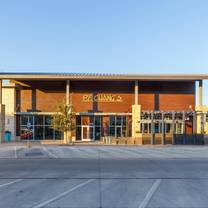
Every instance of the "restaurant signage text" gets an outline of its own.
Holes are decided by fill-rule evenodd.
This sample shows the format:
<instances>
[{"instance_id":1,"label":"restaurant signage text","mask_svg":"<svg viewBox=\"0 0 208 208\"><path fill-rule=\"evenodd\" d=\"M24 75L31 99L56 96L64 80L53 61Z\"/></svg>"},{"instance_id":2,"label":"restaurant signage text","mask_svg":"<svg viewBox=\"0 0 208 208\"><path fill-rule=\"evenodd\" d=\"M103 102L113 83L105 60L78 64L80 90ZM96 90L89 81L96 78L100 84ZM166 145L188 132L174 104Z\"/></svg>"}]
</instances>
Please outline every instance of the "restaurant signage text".
<instances>
[{"instance_id":1,"label":"restaurant signage text","mask_svg":"<svg viewBox=\"0 0 208 208\"><path fill-rule=\"evenodd\" d=\"M83 94L82 101L83 102L123 102L123 98L119 95L111 94L85 94L84 96Z\"/></svg>"}]
</instances>

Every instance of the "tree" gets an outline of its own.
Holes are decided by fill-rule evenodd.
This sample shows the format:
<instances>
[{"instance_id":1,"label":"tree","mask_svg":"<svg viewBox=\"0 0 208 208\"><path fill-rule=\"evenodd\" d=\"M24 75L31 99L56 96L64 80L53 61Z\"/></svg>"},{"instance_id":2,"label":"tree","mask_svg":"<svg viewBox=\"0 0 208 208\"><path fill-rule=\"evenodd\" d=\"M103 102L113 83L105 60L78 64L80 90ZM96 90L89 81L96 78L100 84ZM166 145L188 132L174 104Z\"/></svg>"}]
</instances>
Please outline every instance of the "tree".
<instances>
[{"instance_id":1,"label":"tree","mask_svg":"<svg viewBox=\"0 0 208 208\"><path fill-rule=\"evenodd\" d=\"M75 128L75 120L76 118L75 113L73 110L73 106L69 104L66 104L66 100L63 100L62 102L58 104L56 108L56 112L53 117L53 128L59 131L65 132L64 133L64 143L67 144L72 142L72 137L71 133Z\"/></svg>"}]
</instances>

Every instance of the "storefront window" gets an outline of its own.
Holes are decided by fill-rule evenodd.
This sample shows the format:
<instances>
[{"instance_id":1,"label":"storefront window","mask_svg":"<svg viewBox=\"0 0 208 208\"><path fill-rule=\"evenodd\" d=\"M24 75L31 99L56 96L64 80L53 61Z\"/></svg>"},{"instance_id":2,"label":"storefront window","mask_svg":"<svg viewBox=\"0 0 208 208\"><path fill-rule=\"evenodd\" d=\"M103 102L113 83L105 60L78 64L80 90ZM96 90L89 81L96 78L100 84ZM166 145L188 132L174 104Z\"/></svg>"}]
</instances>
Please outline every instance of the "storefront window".
<instances>
[{"instance_id":1,"label":"storefront window","mask_svg":"<svg viewBox=\"0 0 208 208\"><path fill-rule=\"evenodd\" d=\"M52 119L53 121L52 116L45 116L45 125L50 126L52 125Z\"/></svg>"},{"instance_id":2,"label":"storefront window","mask_svg":"<svg viewBox=\"0 0 208 208\"><path fill-rule=\"evenodd\" d=\"M126 137L127 135L127 131L126 124L127 124L126 120L126 116L110 116L110 128L109 126L110 132L110 136L117 137Z\"/></svg>"},{"instance_id":3,"label":"storefront window","mask_svg":"<svg viewBox=\"0 0 208 208\"><path fill-rule=\"evenodd\" d=\"M22 116L21 117L21 122L20 126L21 134L21 139L25 140L30 139L35 140L54 139L62 139L63 137L63 133L58 131L55 131L52 126L52 119L53 117L49 115L24 115Z\"/></svg>"},{"instance_id":4,"label":"storefront window","mask_svg":"<svg viewBox=\"0 0 208 208\"><path fill-rule=\"evenodd\" d=\"M100 126L101 124L101 117L99 116L95 116L94 123L95 121L95 126Z\"/></svg>"},{"instance_id":5,"label":"storefront window","mask_svg":"<svg viewBox=\"0 0 208 208\"><path fill-rule=\"evenodd\" d=\"M81 116L76 116L76 125L81 125Z\"/></svg>"},{"instance_id":6,"label":"storefront window","mask_svg":"<svg viewBox=\"0 0 208 208\"><path fill-rule=\"evenodd\" d=\"M34 128L35 132L34 130L35 138L37 140L43 140L43 126L34 126Z\"/></svg>"},{"instance_id":7,"label":"storefront window","mask_svg":"<svg viewBox=\"0 0 208 208\"><path fill-rule=\"evenodd\" d=\"M110 126L115 126L115 116L110 116Z\"/></svg>"},{"instance_id":8,"label":"storefront window","mask_svg":"<svg viewBox=\"0 0 208 208\"><path fill-rule=\"evenodd\" d=\"M45 126L45 139L49 139L49 140L54 138L54 131L52 127L50 126Z\"/></svg>"},{"instance_id":9,"label":"storefront window","mask_svg":"<svg viewBox=\"0 0 208 208\"><path fill-rule=\"evenodd\" d=\"M76 129L76 140L81 140L81 126L77 126Z\"/></svg>"},{"instance_id":10,"label":"storefront window","mask_svg":"<svg viewBox=\"0 0 208 208\"><path fill-rule=\"evenodd\" d=\"M35 125L40 125L38 126L43 125L43 116L39 115L38 116L34 116L35 120Z\"/></svg>"},{"instance_id":11,"label":"storefront window","mask_svg":"<svg viewBox=\"0 0 208 208\"><path fill-rule=\"evenodd\" d=\"M55 140L59 140L63 139L63 133L59 131L56 131L55 129Z\"/></svg>"}]
</instances>

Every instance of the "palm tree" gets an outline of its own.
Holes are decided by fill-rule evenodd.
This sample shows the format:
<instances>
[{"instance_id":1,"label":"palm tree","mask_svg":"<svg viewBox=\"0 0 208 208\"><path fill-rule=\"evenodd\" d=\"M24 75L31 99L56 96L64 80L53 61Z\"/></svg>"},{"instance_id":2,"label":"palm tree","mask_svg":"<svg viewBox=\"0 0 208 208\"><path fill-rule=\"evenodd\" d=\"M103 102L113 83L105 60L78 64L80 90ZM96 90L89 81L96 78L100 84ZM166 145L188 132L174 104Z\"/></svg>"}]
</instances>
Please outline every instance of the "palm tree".
<instances>
[{"instance_id":1,"label":"palm tree","mask_svg":"<svg viewBox=\"0 0 208 208\"><path fill-rule=\"evenodd\" d=\"M67 144L72 142L72 136L71 132L75 129L75 120L76 118L74 110L73 112L73 107L71 104L67 104L65 99L60 103L58 104L56 108L56 112L53 117L53 128L59 131L64 132L64 144Z\"/></svg>"}]
</instances>

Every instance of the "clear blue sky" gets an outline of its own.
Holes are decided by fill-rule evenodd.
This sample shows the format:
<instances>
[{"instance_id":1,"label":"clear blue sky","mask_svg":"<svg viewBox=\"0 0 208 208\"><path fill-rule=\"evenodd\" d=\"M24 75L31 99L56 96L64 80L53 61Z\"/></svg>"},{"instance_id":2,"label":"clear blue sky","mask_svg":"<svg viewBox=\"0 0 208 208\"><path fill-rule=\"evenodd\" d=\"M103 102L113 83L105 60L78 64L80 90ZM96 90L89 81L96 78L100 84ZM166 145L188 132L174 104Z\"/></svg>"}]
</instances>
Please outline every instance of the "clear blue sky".
<instances>
[{"instance_id":1,"label":"clear blue sky","mask_svg":"<svg viewBox=\"0 0 208 208\"><path fill-rule=\"evenodd\" d=\"M0 72L14 71L18 72L23 71L40 72L99 72L122 73L208 73L208 0L12 0L0 0ZM208 92L208 85L205 81L204 97ZM206 96L204 104L208 104L208 96Z\"/></svg>"}]
</instances>

